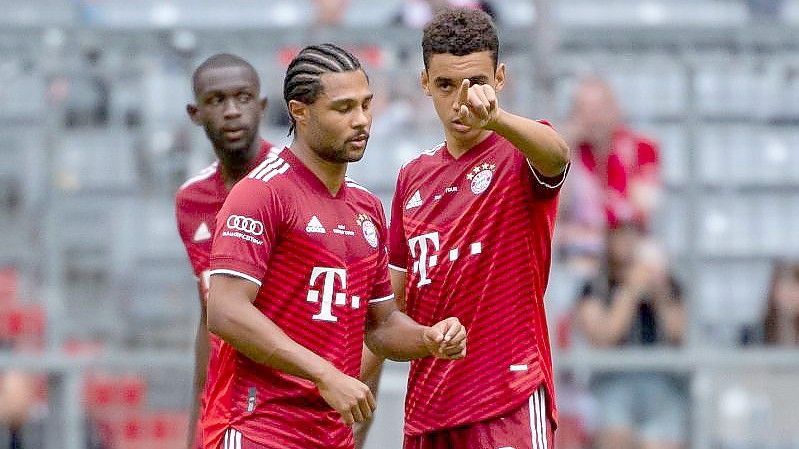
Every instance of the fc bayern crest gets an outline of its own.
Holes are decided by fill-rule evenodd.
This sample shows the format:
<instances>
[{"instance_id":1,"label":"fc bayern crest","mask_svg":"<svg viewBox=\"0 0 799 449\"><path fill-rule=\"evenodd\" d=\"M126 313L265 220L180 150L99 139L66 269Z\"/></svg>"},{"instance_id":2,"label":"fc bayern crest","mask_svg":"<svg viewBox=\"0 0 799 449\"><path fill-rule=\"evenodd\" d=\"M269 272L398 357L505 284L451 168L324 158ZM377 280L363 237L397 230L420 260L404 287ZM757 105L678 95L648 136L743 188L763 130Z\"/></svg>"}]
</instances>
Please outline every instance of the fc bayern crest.
<instances>
[{"instance_id":1,"label":"fc bayern crest","mask_svg":"<svg viewBox=\"0 0 799 449\"><path fill-rule=\"evenodd\" d=\"M358 214L357 222L361 228L365 239L373 248L377 248L378 244L378 236L376 227L366 214Z\"/></svg>"},{"instance_id":2,"label":"fc bayern crest","mask_svg":"<svg viewBox=\"0 0 799 449\"><path fill-rule=\"evenodd\" d=\"M496 167L495 164L483 163L476 166L466 175L467 179L471 181L471 190L476 196L487 190L490 185L493 178L494 171Z\"/></svg>"}]
</instances>

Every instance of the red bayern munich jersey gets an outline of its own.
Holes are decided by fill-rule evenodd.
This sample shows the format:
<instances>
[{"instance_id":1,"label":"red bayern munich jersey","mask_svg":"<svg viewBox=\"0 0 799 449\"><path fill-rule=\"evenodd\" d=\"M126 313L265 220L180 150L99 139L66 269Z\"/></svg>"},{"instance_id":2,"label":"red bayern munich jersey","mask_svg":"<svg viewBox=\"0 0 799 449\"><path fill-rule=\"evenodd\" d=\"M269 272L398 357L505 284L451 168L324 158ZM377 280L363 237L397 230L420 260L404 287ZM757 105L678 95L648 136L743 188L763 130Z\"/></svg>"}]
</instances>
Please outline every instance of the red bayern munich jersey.
<instances>
[{"instance_id":1,"label":"red bayern munich jersey","mask_svg":"<svg viewBox=\"0 0 799 449\"><path fill-rule=\"evenodd\" d=\"M223 204L228 192L219 169L219 161L216 161L196 175L188 179L179 189L176 195L176 220L179 233L187 252L194 273L198 281L202 301L206 300L212 237L214 233L216 216ZM259 154L251 164L251 169L263 162L272 146L269 142L262 141ZM209 333L209 360L215 357L217 352L220 341L216 335ZM212 382L215 372L208 372L206 383ZM203 405L205 398L205 391L202 395Z\"/></svg>"},{"instance_id":2,"label":"red bayern munich jersey","mask_svg":"<svg viewBox=\"0 0 799 449\"><path fill-rule=\"evenodd\" d=\"M520 151L494 132L458 159L453 158L444 144L411 160L400 171L392 208L390 255L390 268L406 272L406 313L421 324L430 325L449 316L457 316L470 333L467 357L459 362L428 358L412 361L406 401L406 434L414 435L480 421L500 415L525 404L539 385L544 384L550 397L554 397L551 357L543 299L550 269L552 236L556 215L559 188L566 174L550 179L536 174ZM551 407L547 414L556 422L556 411Z\"/></svg>"},{"instance_id":3,"label":"red bayern munich jersey","mask_svg":"<svg viewBox=\"0 0 799 449\"><path fill-rule=\"evenodd\" d=\"M387 232L382 206L378 198L348 178L336 196L332 196L324 185L288 148L277 154L273 153L234 187L219 214L211 259L211 273L240 276L261 286L254 305L295 341L331 362L344 373L357 378L359 374L367 308L369 304L393 299L388 273ZM236 429L247 439L269 448L282 449L353 448L352 428L340 422L340 415L324 402L313 383L254 362L223 342L217 364L209 369L218 371L218 381L211 387L202 425L205 449L217 449L228 426Z\"/></svg>"}]
</instances>

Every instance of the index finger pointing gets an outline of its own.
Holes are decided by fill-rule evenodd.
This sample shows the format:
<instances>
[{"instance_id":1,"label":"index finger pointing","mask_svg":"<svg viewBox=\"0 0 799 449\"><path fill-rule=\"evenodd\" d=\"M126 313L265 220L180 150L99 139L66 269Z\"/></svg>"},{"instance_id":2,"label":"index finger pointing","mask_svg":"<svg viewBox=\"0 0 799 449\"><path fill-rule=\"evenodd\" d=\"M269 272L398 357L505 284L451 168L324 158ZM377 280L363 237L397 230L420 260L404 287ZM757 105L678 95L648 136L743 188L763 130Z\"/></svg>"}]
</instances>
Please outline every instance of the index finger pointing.
<instances>
[{"instance_id":1,"label":"index finger pointing","mask_svg":"<svg viewBox=\"0 0 799 449\"><path fill-rule=\"evenodd\" d=\"M458 104L463 105L467 104L468 96L468 92L470 85L469 79L464 79L461 84L459 89L458 96Z\"/></svg>"}]
</instances>

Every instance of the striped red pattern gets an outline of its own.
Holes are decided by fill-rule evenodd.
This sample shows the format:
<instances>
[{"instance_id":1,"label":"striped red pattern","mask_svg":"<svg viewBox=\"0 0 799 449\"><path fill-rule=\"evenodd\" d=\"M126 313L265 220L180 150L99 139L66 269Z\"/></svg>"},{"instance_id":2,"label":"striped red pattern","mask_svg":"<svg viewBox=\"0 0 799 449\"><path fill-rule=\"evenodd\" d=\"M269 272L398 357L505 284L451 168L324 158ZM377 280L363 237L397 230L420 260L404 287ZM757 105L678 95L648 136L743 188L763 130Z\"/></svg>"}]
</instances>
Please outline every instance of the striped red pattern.
<instances>
[{"instance_id":1,"label":"striped red pattern","mask_svg":"<svg viewBox=\"0 0 799 449\"><path fill-rule=\"evenodd\" d=\"M522 153L497 134L492 134L457 160L442 146L411 161L401 170L392 210L390 267L407 271L407 313L423 324L430 324L449 316L457 316L469 330L468 356L460 362L427 358L412 362L406 401L406 434L414 435L476 422L498 416L523 404L540 384L545 384L548 396L553 396L551 356L543 300L551 261L551 242L557 207L559 181L536 178ZM554 407L547 411L555 419Z\"/></svg>"},{"instance_id":2,"label":"striped red pattern","mask_svg":"<svg viewBox=\"0 0 799 449\"><path fill-rule=\"evenodd\" d=\"M276 158L267 160L234 188L219 214L210 271L238 275L262 285L254 304L295 341L325 358L348 375L358 377L367 306L372 299L392 298L387 268L386 229L382 207L376 197L352 181L347 181L336 196L332 196L321 182L287 148ZM270 448L351 448L353 444L351 428L342 424L337 413L325 403L312 383L255 363L223 342L218 364L209 368L220 373L209 393L209 403L203 418L205 448L218 448L227 429L232 427L254 442Z\"/></svg>"},{"instance_id":3,"label":"striped red pattern","mask_svg":"<svg viewBox=\"0 0 799 449\"><path fill-rule=\"evenodd\" d=\"M219 170L219 162L216 161L185 182L176 194L176 204L175 208L178 231L185 248L200 290L203 302L207 291L207 271L209 267L212 239L204 236L213 236L215 229L215 219L227 196L228 192ZM273 147L268 141L262 141L260 153L252 163L253 168L263 162ZM220 342L217 336L209 333L209 360L216 357ZM207 382L210 383L215 374L214 372L207 372ZM204 404L206 395L204 391L202 400ZM207 234L203 232L207 227Z\"/></svg>"}]
</instances>

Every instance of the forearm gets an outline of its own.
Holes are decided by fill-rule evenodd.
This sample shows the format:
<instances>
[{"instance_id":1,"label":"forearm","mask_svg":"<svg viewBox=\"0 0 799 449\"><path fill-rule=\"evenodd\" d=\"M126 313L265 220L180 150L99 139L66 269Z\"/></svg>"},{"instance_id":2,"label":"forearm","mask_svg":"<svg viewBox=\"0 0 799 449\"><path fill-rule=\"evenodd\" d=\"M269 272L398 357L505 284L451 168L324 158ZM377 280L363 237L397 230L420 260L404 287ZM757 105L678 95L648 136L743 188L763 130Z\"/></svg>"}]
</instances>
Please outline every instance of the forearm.
<instances>
[{"instance_id":1,"label":"forearm","mask_svg":"<svg viewBox=\"0 0 799 449\"><path fill-rule=\"evenodd\" d=\"M660 303L656 305L657 317L659 324L664 331L663 333L669 344L680 344L683 339L685 328L685 316L683 308L681 304Z\"/></svg>"},{"instance_id":2,"label":"forearm","mask_svg":"<svg viewBox=\"0 0 799 449\"><path fill-rule=\"evenodd\" d=\"M214 306L214 302L209 303L208 320L209 330L217 335L243 354L254 361L292 375L313 381L318 382L325 373L333 367L329 362L296 342L287 335L272 321L248 301L226 300L224 306Z\"/></svg>"},{"instance_id":3,"label":"forearm","mask_svg":"<svg viewBox=\"0 0 799 449\"><path fill-rule=\"evenodd\" d=\"M187 443L187 447L192 448L196 437L196 426L198 419L202 393L206 382L209 350L208 331L207 332L205 308L203 307L195 339L195 356L192 403L189 417Z\"/></svg>"},{"instance_id":4,"label":"forearm","mask_svg":"<svg viewBox=\"0 0 799 449\"><path fill-rule=\"evenodd\" d=\"M500 110L495 121L487 127L501 135L522 151L534 168L547 177L556 176L562 173L569 161L569 149L566 143L553 128L533 120Z\"/></svg>"},{"instance_id":5,"label":"forearm","mask_svg":"<svg viewBox=\"0 0 799 449\"><path fill-rule=\"evenodd\" d=\"M371 327L366 334L366 343L369 348L376 356L397 361L405 361L425 357L431 355L424 342L424 332L426 327L419 324L396 308L387 316L383 322Z\"/></svg>"}]
</instances>

